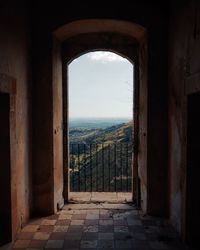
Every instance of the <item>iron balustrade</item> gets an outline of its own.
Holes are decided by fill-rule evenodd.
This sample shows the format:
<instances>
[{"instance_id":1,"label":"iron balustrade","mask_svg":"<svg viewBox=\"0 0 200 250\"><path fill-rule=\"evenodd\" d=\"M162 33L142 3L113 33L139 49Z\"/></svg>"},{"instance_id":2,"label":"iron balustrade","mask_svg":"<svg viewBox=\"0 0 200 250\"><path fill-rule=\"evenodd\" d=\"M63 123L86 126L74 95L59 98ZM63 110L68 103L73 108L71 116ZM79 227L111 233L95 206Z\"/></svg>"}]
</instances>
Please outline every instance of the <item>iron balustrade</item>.
<instances>
[{"instance_id":1,"label":"iron balustrade","mask_svg":"<svg viewBox=\"0 0 200 250\"><path fill-rule=\"evenodd\" d=\"M101 144L76 144L70 143L70 192L131 192L132 188L132 166L133 148L132 143L115 143L107 144L109 143Z\"/></svg>"}]
</instances>

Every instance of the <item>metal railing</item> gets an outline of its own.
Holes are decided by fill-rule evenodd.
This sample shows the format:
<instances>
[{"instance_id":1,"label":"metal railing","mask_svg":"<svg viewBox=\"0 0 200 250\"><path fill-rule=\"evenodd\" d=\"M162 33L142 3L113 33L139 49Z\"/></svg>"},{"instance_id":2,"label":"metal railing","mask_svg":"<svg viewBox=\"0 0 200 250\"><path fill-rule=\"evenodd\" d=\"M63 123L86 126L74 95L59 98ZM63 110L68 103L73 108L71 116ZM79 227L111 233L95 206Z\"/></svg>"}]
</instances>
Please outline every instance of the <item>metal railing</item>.
<instances>
[{"instance_id":1,"label":"metal railing","mask_svg":"<svg viewBox=\"0 0 200 250\"><path fill-rule=\"evenodd\" d=\"M133 155L132 143L100 144L74 144L70 143L70 191L73 192L130 192L132 188L132 153Z\"/></svg>"}]
</instances>

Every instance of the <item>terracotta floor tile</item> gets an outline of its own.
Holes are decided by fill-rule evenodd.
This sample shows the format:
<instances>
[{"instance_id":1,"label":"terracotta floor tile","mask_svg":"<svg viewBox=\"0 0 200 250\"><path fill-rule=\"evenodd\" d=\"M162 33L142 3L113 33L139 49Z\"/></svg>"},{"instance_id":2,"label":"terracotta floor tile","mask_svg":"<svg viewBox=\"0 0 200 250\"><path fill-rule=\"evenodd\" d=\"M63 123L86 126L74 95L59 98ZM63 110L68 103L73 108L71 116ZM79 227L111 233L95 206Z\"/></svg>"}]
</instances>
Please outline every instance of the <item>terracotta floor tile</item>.
<instances>
[{"instance_id":1,"label":"terracotta floor tile","mask_svg":"<svg viewBox=\"0 0 200 250\"><path fill-rule=\"evenodd\" d=\"M86 218L86 214L76 214L72 215L72 218L70 219L75 220L84 220Z\"/></svg>"},{"instance_id":2,"label":"terracotta floor tile","mask_svg":"<svg viewBox=\"0 0 200 250\"><path fill-rule=\"evenodd\" d=\"M69 225L79 225L77 226L81 225L84 225L84 220L71 220L71 224Z\"/></svg>"},{"instance_id":3,"label":"terracotta floor tile","mask_svg":"<svg viewBox=\"0 0 200 250\"><path fill-rule=\"evenodd\" d=\"M30 245L29 243L29 248L38 249L43 249L46 244L47 241L45 240L31 240Z\"/></svg>"},{"instance_id":4,"label":"terracotta floor tile","mask_svg":"<svg viewBox=\"0 0 200 250\"><path fill-rule=\"evenodd\" d=\"M110 233L112 233L114 230L114 226L110 225L100 225L99 228L99 232Z\"/></svg>"},{"instance_id":5,"label":"terracotta floor tile","mask_svg":"<svg viewBox=\"0 0 200 250\"><path fill-rule=\"evenodd\" d=\"M45 248L56 248L57 249L62 248L64 244L64 240L48 240L45 246Z\"/></svg>"},{"instance_id":6,"label":"terracotta floor tile","mask_svg":"<svg viewBox=\"0 0 200 250\"><path fill-rule=\"evenodd\" d=\"M52 232L50 235L49 240L64 240L66 236L66 233L64 232Z\"/></svg>"},{"instance_id":7,"label":"terracotta floor tile","mask_svg":"<svg viewBox=\"0 0 200 250\"><path fill-rule=\"evenodd\" d=\"M126 220L122 220L118 219L120 220L113 220L115 226L116 225L122 225L126 226L127 225L127 221Z\"/></svg>"},{"instance_id":8,"label":"terracotta floor tile","mask_svg":"<svg viewBox=\"0 0 200 250\"><path fill-rule=\"evenodd\" d=\"M57 220L59 216L58 214L54 214L49 216L45 219L52 220Z\"/></svg>"},{"instance_id":9,"label":"terracotta floor tile","mask_svg":"<svg viewBox=\"0 0 200 250\"><path fill-rule=\"evenodd\" d=\"M61 215L61 214L65 215L63 214L68 215L66 214L73 215L74 213L74 211L72 209L68 208L66 209L64 205L63 210L59 211L58 214Z\"/></svg>"},{"instance_id":10,"label":"terracotta floor tile","mask_svg":"<svg viewBox=\"0 0 200 250\"><path fill-rule=\"evenodd\" d=\"M113 217L110 213L108 214L100 214L99 217L101 219L112 219Z\"/></svg>"},{"instance_id":11,"label":"terracotta floor tile","mask_svg":"<svg viewBox=\"0 0 200 250\"><path fill-rule=\"evenodd\" d=\"M76 240L65 240L64 243L64 247L62 248L69 249L73 249L78 248L79 250L80 245L80 241Z\"/></svg>"},{"instance_id":12,"label":"terracotta floor tile","mask_svg":"<svg viewBox=\"0 0 200 250\"><path fill-rule=\"evenodd\" d=\"M67 250L65 249L70 250L79 250L79 248L62 248L62 250ZM90 250L92 250L91 248ZM96 250L95 248L94 250Z\"/></svg>"},{"instance_id":13,"label":"terracotta floor tile","mask_svg":"<svg viewBox=\"0 0 200 250\"><path fill-rule=\"evenodd\" d=\"M81 248L97 248L97 242L99 241L95 240L82 240L81 243Z\"/></svg>"},{"instance_id":14,"label":"terracotta floor tile","mask_svg":"<svg viewBox=\"0 0 200 250\"><path fill-rule=\"evenodd\" d=\"M58 226L60 225L56 226L58 225L54 226L53 232L67 232L69 227L70 226Z\"/></svg>"},{"instance_id":15,"label":"terracotta floor tile","mask_svg":"<svg viewBox=\"0 0 200 250\"><path fill-rule=\"evenodd\" d=\"M114 241L112 240L102 239L104 240L98 240L98 248L109 249L114 248Z\"/></svg>"},{"instance_id":16,"label":"terracotta floor tile","mask_svg":"<svg viewBox=\"0 0 200 250\"><path fill-rule=\"evenodd\" d=\"M164 249L162 250L168 249L167 245L165 243L158 241L150 241L149 244L152 250L153 249L157 249L161 250Z\"/></svg>"},{"instance_id":17,"label":"terracotta floor tile","mask_svg":"<svg viewBox=\"0 0 200 250\"><path fill-rule=\"evenodd\" d=\"M105 226L109 225L113 225L113 220L109 219L100 219L99 221L99 225L105 225Z\"/></svg>"},{"instance_id":18,"label":"terracotta floor tile","mask_svg":"<svg viewBox=\"0 0 200 250\"><path fill-rule=\"evenodd\" d=\"M86 225L88 226L84 226L83 231L84 232L98 232L99 230L99 229L98 225Z\"/></svg>"},{"instance_id":19,"label":"terracotta floor tile","mask_svg":"<svg viewBox=\"0 0 200 250\"><path fill-rule=\"evenodd\" d=\"M77 225L70 225L68 229L68 233L79 233L83 231L83 226Z\"/></svg>"},{"instance_id":20,"label":"terracotta floor tile","mask_svg":"<svg viewBox=\"0 0 200 250\"><path fill-rule=\"evenodd\" d=\"M134 233L133 236L134 239L143 240L147 240L146 234L144 233Z\"/></svg>"},{"instance_id":21,"label":"terracotta floor tile","mask_svg":"<svg viewBox=\"0 0 200 250\"><path fill-rule=\"evenodd\" d=\"M149 249L147 250L151 249L152 250L149 245L149 242L144 240L138 240L134 239L132 240L133 244L133 247L137 249L145 249L143 250Z\"/></svg>"},{"instance_id":22,"label":"terracotta floor tile","mask_svg":"<svg viewBox=\"0 0 200 250\"><path fill-rule=\"evenodd\" d=\"M129 249L133 247L133 243L132 240L115 240L115 247L118 248L129 248Z\"/></svg>"},{"instance_id":23,"label":"terracotta floor tile","mask_svg":"<svg viewBox=\"0 0 200 250\"><path fill-rule=\"evenodd\" d=\"M111 211L107 209L100 209L99 212L100 215L109 214L111 213Z\"/></svg>"},{"instance_id":24,"label":"terracotta floor tile","mask_svg":"<svg viewBox=\"0 0 200 250\"><path fill-rule=\"evenodd\" d=\"M82 238L82 233L67 233L65 236L65 240L81 240Z\"/></svg>"},{"instance_id":25,"label":"terracotta floor tile","mask_svg":"<svg viewBox=\"0 0 200 250\"><path fill-rule=\"evenodd\" d=\"M128 226L114 226L114 232L129 232Z\"/></svg>"},{"instance_id":26,"label":"terracotta floor tile","mask_svg":"<svg viewBox=\"0 0 200 250\"><path fill-rule=\"evenodd\" d=\"M137 219L127 219L127 223L129 226L134 225L138 226L142 225L142 224L141 220Z\"/></svg>"},{"instance_id":27,"label":"terracotta floor tile","mask_svg":"<svg viewBox=\"0 0 200 250\"><path fill-rule=\"evenodd\" d=\"M42 225L55 225L57 221L58 220L52 219L44 219L41 224Z\"/></svg>"},{"instance_id":28,"label":"terracotta floor tile","mask_svg":"<svg viewBox=\"0 0 200 250\"><path fill-rule=\"evenodd\" d=\"M57 220L55 224L55 225L59 225L66 226L70 225L70 222L72 222L68 219L62 220L64 219L60 220Z\"/></svg>"},{"instance_id":29,"label":"terracotta floor tile","mask_svg":"<svg viewBox=\"0 0 200 250\"><path fill-rule=\"evenodd\" d=\"M22 230L21 232L37 232L37 231L39 227L39 225L26 225Z\"/></svg>"},{"instance_id":30,"label":"terracotta floor tile","mask_svg":"<svg viewBox=\"0 0 200 250\"><path fill-rule=\"evenodd\" d=\"M50 235L50 234L46 232L36 232L33 237L33 239L40 240L48 240Z\"/></svg>"},{"instance_id":31,"label":"terracotta floor tile","mask_svg":"<svg viewBox=\"0 0 200 250\"><path fill-rule=\"evenodd\" d=\"M33 232L22 232L17 235L17 239L26 240L32 239L34 234Z\"/></svg>"},{"instance_id":32,"label":"terracotta floor tile","mask_svg":"<svg viewBox=\"0 0 200 250\"><path fill-rule=\"evenodd\" d=\"M130 231L135 233L136 232L146 232L145 227L143 226L128 226L129 230Z\"/></svg>"},{"instance_id":33,"label":"terracotta floor tile","mask_svg":"<svg viewBox=\"0 0 200 250\"><path fill-rule=\"evenodd\" d=\"M99 233L98 235L98 239L101 240L113 240L114 238L114 234L112 233Z\"/></svg>"},{"instance_id":34,"label":"terracotta floor tile","mask_svg":"<svg viewBox=\"0 0 200 250\"><path fill-rule=\"evenodd\" d=\"M82 235L82 240L97 240L98 238L98 233L92 232L84 232Z\"/></svg>"},{"instance_id":35,"label":"terracotta floor tile","mask_svg":"<svg viewBox=\"0 0 200 250\"><path fill-rule=\"evenodd\" d=\"M121 240L128 240L133 239L133 234L130 232L115 232L114 235L114 239Z\"/></svg>"},{"instance_id":36,"label":"terracotta floor tile","mask_svg":"<svg viewBox=\"0 0 200 250\"><path fill-rule=\"evenodd\" d=\"M93 214L89 213L86 215L86 219L89 219L94 220L99 219L99 214Z\"/></svg>"},{"instance_id":37,"label":"terracotta floor tile","mask_svg":"<svg viewBox=\"0 0 200 250\"><path fill-rule=\"evenodd\" d=\"M85 220L85 225L98 225L99 224L99 220L95 219L97 220L93 220L87 219L89 220Z\"/></svg>"},{"instance_id":38,"label":"terracotta floor tile","mask_svg":"<svg viewBox=\"0 0 200 250\"><path fill-rule=\"evenodd\" d=\"M95 209L94 207L91 209L86 210L87 215L88 213L93 214L99 215L100 213L100 209Z\"/></svg>"},{"instance_id":39,"label":"terracotta floor tile","mask_svg":"<svg viewBox=\"0 0 200 250\"><path fill-rule=\"evenodd\" d=\"M18 248L17 249L21 248L25 249L28 248L29 244L30 244L31 240L16 240L13 246L14 249Z\"/></svg>"},{"instance_id":40,"label":"terracotta floor tile","mask_svg":"<svg viewBox=\"0 0 200 250\"><path fill-rule=\"evenodd\" d=\"M40 227L38 229L39 232L52 232L54 230L54 226L52 225L40 225Z\"/></svg>"},{"instance_id":41,"label":"terracotta floor tile","mask_svg":"<svg viewBox=\"0 0 200 250\"><path fill-rule=\"evenodd\" d=\"M30 220L29 225L40 225L42 223L43 219L44 218L34 218Z\"/></svg>"},{"instance_id":42,"label":"terracotta floor tile","mask_svg":"<svg viewBox=\"0 0 200 250\"><path fill-rule=\"evenodd\" d=\"M58 220L71 220L71 219L73 215L69 214L60 214L58 218Z\"/></svg>"}]
</instances>

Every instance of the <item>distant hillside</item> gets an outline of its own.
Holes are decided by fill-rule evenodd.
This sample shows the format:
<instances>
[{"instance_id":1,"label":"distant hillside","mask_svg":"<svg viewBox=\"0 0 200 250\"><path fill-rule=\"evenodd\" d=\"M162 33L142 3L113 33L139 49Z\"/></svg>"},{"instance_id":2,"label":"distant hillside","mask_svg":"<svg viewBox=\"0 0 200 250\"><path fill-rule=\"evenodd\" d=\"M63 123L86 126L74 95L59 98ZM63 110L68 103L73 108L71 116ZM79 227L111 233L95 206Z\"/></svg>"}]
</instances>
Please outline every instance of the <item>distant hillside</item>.
<instances>
[{"instance_id":1,"label":"distant hillside","mask_svg":"<svg viewBox=\"0 0 200 250\"><path fill-rule=\"evenodd\" d=\"M71 191L131 191L131 173L132 151L132 120L131 122L119 124L102 129L74 128L69 130L70 142L70 187Z\"/></svg>"},{"instance_id":2,"label":"distant hillside","mask_svg":"<svg viewBox=\"0 0 200 250\"><path fill-rule=\"evenodd\" d=\"M104 143L108 143L108 144L120 142L131 142L132 140L132 121L129 122L111 126L104 129L92 129L74 128L69 130L70 143L78 143L83 144L81 143L87 144L98 143L96 144Z\"/></svg>"}]
</instances>

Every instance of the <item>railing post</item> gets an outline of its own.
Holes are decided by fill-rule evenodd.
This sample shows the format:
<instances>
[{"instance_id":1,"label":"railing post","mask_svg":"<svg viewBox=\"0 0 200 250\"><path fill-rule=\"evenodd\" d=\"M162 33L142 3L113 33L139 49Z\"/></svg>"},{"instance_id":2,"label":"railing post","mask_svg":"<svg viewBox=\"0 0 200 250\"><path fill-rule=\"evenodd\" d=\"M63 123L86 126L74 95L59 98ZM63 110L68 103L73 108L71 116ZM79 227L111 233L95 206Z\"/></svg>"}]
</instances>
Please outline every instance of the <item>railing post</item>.
<instances>
[{"instance_id":1,"label":"railing post","mask_svg":"<svg viewBox=\"0 0 200 250\"><path fill-rule=\"evenodd\" d=\"M103 190L102 191L104 192L104 146L102 142L102 188Z\"/></svg>"},{"instance_id":2,"label":"railing post","mask_svg":"<svg viewBox=\"0 0 200 250\"><path fill-rule=\"evenodd\" d=\"M132 159L130 158L130 154L132 154L132 145L129 143L115 143L111 145L109 144L105 147L104 143L100 144L101 145L95 144L89 144L88 146L85 144L70 144L70 167L71 171L70 176L70 183L71 191L78 192L88 191L93 192L93 191L102 192L112 191L119 192L130 191L130 180ZM112 180L115 182L111 185ZM99 159L99 152L101 153Z\"/></svg>"},{"instance_id":3,"label":"railing post","mask_svg":"<svg viewBox=\"0 0 200 250\"><path fill-rule=\"evenodd\" d=\"M75 188L74 185L75 180L73 179L75 178L74 173L74 164L75 166L74 161L74 144L71 144L72 156L72 168L70 165L72 175L71 173L70 178L70 180L72 176L72 190L73 192Z\"/></svg>"},{"instance_id":4,"label":"railing post","mask_svg":"<svg viewBox=\"0 0 200 250\"><path fill-rule=\"evenodd\" d=\"M90 190L92 193L92 179L93 181L92 174L93 174L92 171L92 144L90 144Z\"/></svg>"},{"instance_id":5,"label":"railing post","mask_svg":"<svg viewBox=\"0 0 200 250\"><path fill-rule=\"evenodd\" d=\"M98 145L97 143L95 148L96 152L96 190L98 193Z\"/></svg>"},{"instance_id":6,"label":"railing post","mask_svg":"<svg viewBox=\"0 0 200 250\"><path fill-rule=\"evenodd\" d=\"M122 157L122 143L120 143L120 176L121 188L121 192L123 190L122 181L123 167L122 162L123 164Z\"/></svg>"},{"instance_id":7,"label":"railing post","mask_svg":"<svg viewBox=\"0 0 200 250\"><path fill-rule=\"evenodd\" d=\"M80 146L78 143L77 147L78 145L78 187L79 193L81 189L80 188Z\"/></svg>"},{"instance_id":8,"label":"railing post","mask_svg":"<svg viewBox=\"0 0 200 250\"><path fill-rule=\"evenodd\" d=\"M114 172L115 178L114 177L115 181L115 193L117 190L116 186L117 188L117 178L116 180L117 176L117 170L116 172L117 166L117 156L116 158L117 154L117 146L115 142L114 149L114 159L115 173Z\"/></svg>"},{"instance_id":9,"label":"railing post","mask_svg":"<svg viewBox=\"0 0 200 250\"><path fill-rule=\"evenodd\" d=\"M129 160L128 162L129 158L129 154L128 156L129 149L129 145L127 142L126 149L126 190L128 193L128 176L129 178L128 173L128 168Z\"/></svg>"},{"instance_id":10,"label":"railing post","mask_svg":"<svg viewBox=\"0 0 200 250\"><path fill-rule=\"evenodd\" d=\"M108 169L109 167L108 171L109 171L108 173L109 177L108 175L109 185L108 189L110 193L110 145L108 145Z\"/></svg>"},{"instance_id":11,"label":"railing post","mask_svg":"<svg viewBox=\"0 0 200 250\"><path fill-rule=\"evenodd\" d=\"M87 189L86 188L86 146L84 143L84 150L83 148L84 156L84 181L85 193Z\"/></svg>"}]
</instances>

